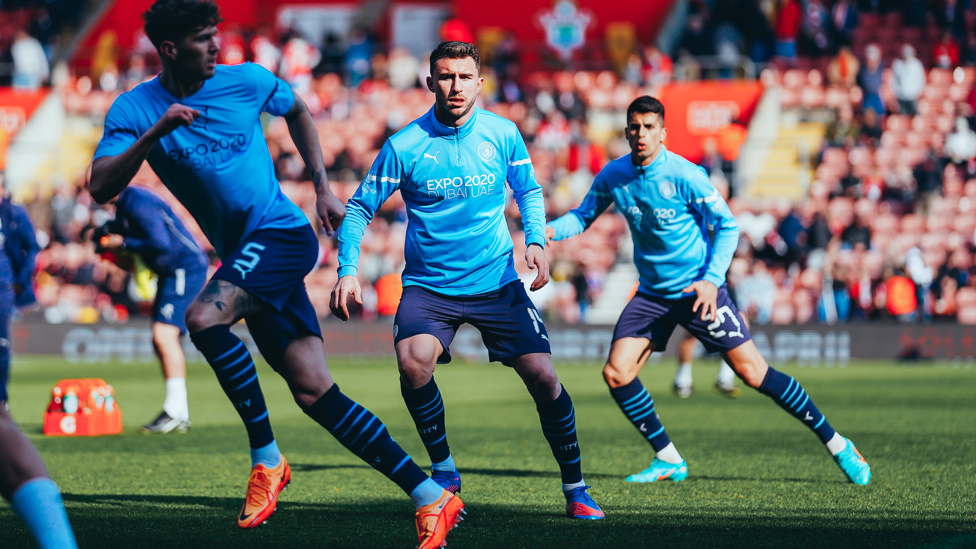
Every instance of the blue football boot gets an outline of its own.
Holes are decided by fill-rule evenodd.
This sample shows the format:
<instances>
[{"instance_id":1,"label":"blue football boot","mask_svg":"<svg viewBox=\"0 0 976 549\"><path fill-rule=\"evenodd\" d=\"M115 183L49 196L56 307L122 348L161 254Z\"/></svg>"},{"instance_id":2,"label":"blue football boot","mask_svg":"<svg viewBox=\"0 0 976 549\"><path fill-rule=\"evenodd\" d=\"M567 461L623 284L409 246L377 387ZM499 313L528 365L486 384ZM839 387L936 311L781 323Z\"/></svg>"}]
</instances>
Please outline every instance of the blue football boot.
<instances>
[{"instance_id":1,"label":"blue football boot","mask_svg":"<svg viewBox=\"0 0 976 549\"><path fill-rule=\"evenodd\" d=\"M636 474L628 476L626 482L655 482L669 479L675 482L679 482L687 477L688 469L686 461L682 460L680 464L672 464L655 458L650 467Z\"/></svg>"},{"instance_id":2,"label":"blue football boot","mask_svg":"<svg viewBox=\"0 0 976 549\"><path fill-rule=\"evenodd\" d=\"M589 495L587 490L591 486L584 486L569 490L564 493L567 502L566 507L567 515L573 518L589 520L596 520L604 518L605 514Z\"/></svg>"},{"instance_id":3,"label":"blue football boot","mask_svg":"<svg viewBox=\"0 0 976 549\"><path fill-rule=\"evenodd\" d=\"M455 469L451 471L432 470L431 477L434 481L444 489L452 493L457 494L461 492L461 479L458 471Z\"/></svg>"},{"instance_id":4,"label":"blue football boot","mask_svg":"<svg viewBox=\"0 0 976 549\"><path fill-rule=\"evenodd\" d=\"M845 438L847 445L843 450L833 457L837 464L844 472L852 483L860 485L867 485L870 480L871 474L869 465L851 441Z\"/></svg>"}]
</instances>

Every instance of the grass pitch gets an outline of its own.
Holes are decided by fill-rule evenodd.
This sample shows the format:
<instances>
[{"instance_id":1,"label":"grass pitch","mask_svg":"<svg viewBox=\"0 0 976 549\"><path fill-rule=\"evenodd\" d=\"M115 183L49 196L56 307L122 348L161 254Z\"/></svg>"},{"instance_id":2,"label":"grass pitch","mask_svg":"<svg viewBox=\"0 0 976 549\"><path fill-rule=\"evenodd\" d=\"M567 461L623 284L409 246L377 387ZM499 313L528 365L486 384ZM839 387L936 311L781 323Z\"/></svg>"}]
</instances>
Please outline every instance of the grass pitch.
<instances>
[{"instance_id":1,"label":"grass pitch","mask_svg":"<svg viewBox=\"0 0 976 549\"><path fill-rule=\"evenodd\" d=\"M976 547L976 370L943 363L904 367L889 363L856 363L844 368L781 368L799 379L837 430L855 441L872 466L872 482L866 487L850 485L811 432L765 397L749 389L736 401L710 391L717 364L702 360L695 367L696 395L685 401L670 394L673 362L666 360L642 373L670 435L689 464L690 476L680 483L629 484L623 478L648 466L652 452L614 404L600 378L600 364L561 364L556 367L576 406L585 477L608 518L597 522L566 519L557 469L541 431L533 403L515 374L503 366L457 362L439 368L436 376L445 401L452 452L461 471L468 518L448 539L452 548L753 547L787 548L820 547ZM58 358L16 357L10 387L12 413L40 451L60 488L81 547L296 547L399 548L416 546L411 503L395 486L350 453L296 407L282 379L264 365L259 368L277 439L293 468L293 480L268 524L251 532L235 527L249 470L246 433L206 363L189 365L189 395L193 426L187 435L145 436L137 429L160 410L164 388L155 364L67 364ZM102 377L115 387L126 425L124 435L98 438L47 438L40 434L42 413L55 380L71 377ZM429 462L400 396L393 360L334 357L329 363L343 391L375 412L405 449L423 466ZM0 548L31 547L33 543L8 506L0 502Z\"/></svg>"}]
</instances>

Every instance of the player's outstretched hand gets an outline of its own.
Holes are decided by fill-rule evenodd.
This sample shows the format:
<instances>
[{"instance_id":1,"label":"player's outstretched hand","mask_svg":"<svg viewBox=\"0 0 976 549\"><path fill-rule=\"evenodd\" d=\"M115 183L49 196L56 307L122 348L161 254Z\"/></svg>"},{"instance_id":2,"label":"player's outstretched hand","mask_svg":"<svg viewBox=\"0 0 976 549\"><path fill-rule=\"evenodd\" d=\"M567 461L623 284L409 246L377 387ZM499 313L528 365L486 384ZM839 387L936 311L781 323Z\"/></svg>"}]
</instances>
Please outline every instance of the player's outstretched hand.
<instances>
[{"instance_id":1,"label":"player's outstretched hand","mask_svg":"<svg viewBox=\"0 0 976 549\"><path fill-rule=\"evenodd\" d=\"M555 230L552 226L546 225L545 230L546 245L551 245L551 240L555 235Z\"/></svg>"},{"instance_id":2,"label":"player's outstretched hand","mask_svg":"<svg viewBox=\"0 0 976 549\"><path fill-rule=\"evenodd\" d=\"M331 294L330 309L335 316L344 321L348 321L350 317L347 305L348 296L352 295L357 303L363 305L361 286L356 275L347 275L339 278Z\"/></svg>"},{"instance_id":3,"label":"player's outstretched hand","mask_svg":"<svg viewBox=\"0 0 976 549\"><path fill-rule=\"evenodd\" d=\"M331 237L341 224L346 214L346 208L339 198L330 192L322 192L317 195L316 207L318 216L322 222L327 235Z\"/></svg>"},{"instance_id":4,"label":"player's outstretched hand","mask_svg":"<svg viewBox=\"0 0 976 549\"><path fill-rule=\"evenodd\" d=\"M160 138L170 133L181 126L190 126L200 114L200 111L181 104L173 103L154 125L151 131L155 132L157 137Z\"/></svg>"},{"instance_id":5,"label":"player's outstretched hand","mask_svg":"<svg viewBox=\"0 0 976 549\"><path fill-rule=\"evenodd\" d=\"M549 266L543 248L535 245L529 245L526 250L525 257L529 269L538 271L537 275L530 287L531 292L541 289L550 281Z\"/></svg>"},{"instance_id":6,"label":"player's outstretched hand","mask_svg":"<svg viewBox=\"0 0 976 549\"><path fill-rule=\"evenodd\" d=\"M714 321L717 308L717 287L712 283L704 280L700 280L695 282L683 289L684 293L696 292L697 296L696 300L693 306L693 312L697 312L701 306L701 313L700 317L703 321L707 320Z\"/></svg>"}]
</instances>

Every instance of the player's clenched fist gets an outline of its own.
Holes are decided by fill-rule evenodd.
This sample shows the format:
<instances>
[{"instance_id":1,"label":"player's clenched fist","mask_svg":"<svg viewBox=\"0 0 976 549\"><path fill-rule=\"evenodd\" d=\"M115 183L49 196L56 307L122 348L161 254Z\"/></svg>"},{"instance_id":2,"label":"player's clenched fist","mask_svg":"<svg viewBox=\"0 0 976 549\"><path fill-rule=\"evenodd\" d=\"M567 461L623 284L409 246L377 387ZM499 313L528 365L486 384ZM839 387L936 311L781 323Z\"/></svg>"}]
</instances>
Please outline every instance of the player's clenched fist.
<instances>
[{"instance_id":1,"label":"player's clenched fist","mask_svg":"<svg viewBox=\"0 0 976 549\"><path fill-rule=\"evenodd\" d=\"M153 127L152 130L160 137L167 135L179 127L192 125L195 119L200 115L199 111L185 105L174 103L167 110L159 119Z\"/></svg>"},{"instance_id":2,"label":"player's clenched fist","mask_svg":"<svg viewBox=\"0 0 976 549\"><path fill-rule=\"evenodd\" d=\"M346 214L346 207L335 195L330 192L326 193L318 193L316 205L317 213L322 223L327 235L331 237L334 232L339 228Z\"/></svg>"},{"instance_id":3,"label":"player's clenched fist","mask_svg":"<svg viewBox=\"0 0 976 549\"><path fill-rule=\"evenodd\" d=\"M335 316L344 321L348 321L350 317L347 305L348 296L352 295L357 303L363 305L361 286L356 275L348 275L339 278L332 292L330 302L330 309Z\"/></svg>"}]
</instances>

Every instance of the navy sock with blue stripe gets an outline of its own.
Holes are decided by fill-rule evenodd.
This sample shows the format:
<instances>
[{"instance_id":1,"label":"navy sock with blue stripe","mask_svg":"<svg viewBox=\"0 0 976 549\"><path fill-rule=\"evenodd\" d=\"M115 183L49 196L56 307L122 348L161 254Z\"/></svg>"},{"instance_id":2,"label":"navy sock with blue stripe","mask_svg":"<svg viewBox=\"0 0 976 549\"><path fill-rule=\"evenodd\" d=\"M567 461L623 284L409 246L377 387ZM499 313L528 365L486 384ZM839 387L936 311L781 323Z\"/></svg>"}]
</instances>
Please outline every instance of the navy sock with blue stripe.
<instances>
[{"instance_id":1,"label":"navy sock with blue stripe","mask_svg":"<svg viewBox=\"0 0 976 549\"><path fill-rule=\"evenodd\" d=\"M443 401L433 377L426 385L416 389L410 389L401 379L401 393L410 414L414 421L419 434L433 463L439 463L448 459L451 454L446 436L445 415Z\"/></svg>"},{"instance_id":2,"label":"navy sock with blue stripe","mask_svg":"<svg viewBox=\"0 0 976 549\"><path fill-rule=\"evenodd\" d=\"M191 341L204 356L215 372L221 386L244 422L249 438L250 448L255 449L263 448L274 442L274 438L265 401L258 380L257 372L251 355L240 339L230 331L230 325L218 325L190 334Z\"/></svg>"},{"instance_id":3,"label":"navy sock with blue stripe","mask_svg":"<svg viewBox=\"0 0 976 549\"><path fill-rule=\"evenodd\" d=\"M654 401L639 380L636 376L629 384L610 389L611 394L625 415L649 442L656 452L659 452L671 443L659 418L655 411Z\"/></svg>"},{"instance_id":4,"label":"navy sock with blue stripe","mask_svg":"<svg viewBox=\"0 0 976 549\"><path fill-rule=\"evenodd\" d=\"M383 423L367 409L345 396L336 384L304 412L329 431L342 444L353 453L389 478L408 494L429 478L392 438Z\"/></svg>"},{"instance_id":5,"label":"navy sock with blue stripe","mask_svg":"<svg viewBox=\"0 0 976 549\"><path fill-rule=\"evenodd\" d=\"M563 484L577 484L582 482L581 463L581 456L576 429L574 407L570 396L565 388L561 386L561 394L552 402L536 402L537 410L539 414L543 432L559 465Z\"/></svg>"},{"instance_id":6,"label":"navy sock with blue stripe","mask_svg":"<svg viewBox=\"0 0 976 549\"><path fill-rule=\"evenodd\" d=\"M762 393L770 397L781 407L799 420L816 433L823 443L827 443L834 436L835 432L823 415L817 408L810 397L795 379L770 367L758 389Z\"/></svg>"}]
</instances>

